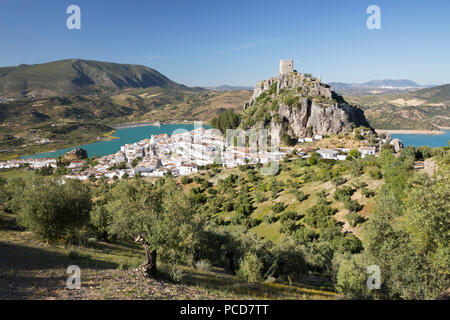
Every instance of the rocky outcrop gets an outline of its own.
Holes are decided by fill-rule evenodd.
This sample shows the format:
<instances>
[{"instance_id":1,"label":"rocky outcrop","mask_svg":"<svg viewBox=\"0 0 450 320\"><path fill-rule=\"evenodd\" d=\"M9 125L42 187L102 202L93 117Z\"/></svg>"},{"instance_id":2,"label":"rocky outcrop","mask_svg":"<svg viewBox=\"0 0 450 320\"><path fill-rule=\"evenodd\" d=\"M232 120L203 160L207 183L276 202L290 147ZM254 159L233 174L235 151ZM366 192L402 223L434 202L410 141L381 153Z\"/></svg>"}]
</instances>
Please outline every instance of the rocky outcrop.
<instances>
[{"instance_id":1,"label":"rocky outcrop","mask_svg":"<svg viewBox=\"0 0 450 320\"><path fill-rule=\"evenodd\" d=\"M303 92L298 92L303 95L318 96L323 96L324 98L331 99L338 97L338 95L333 92L328 85L321 83L319 78L316 79L304 74L300 74L296 72L292 72L287 74L281 74L277 77L270 78L270 79L258 82L254 88L253 96L249 103L250 106L253 105L257 98L264 92L268 91L271 86L276 83L276 91L279 95L280 90L287 89L287 90L292 89L302 88Z\"/></svg>"},{"instance_id":2,"label":"rocky outcrop","mask_svg":"<svg viewBox=\"0 0 450 320\"><path fill-rule=\"evenodd\" d=\"M270 124L271 128L278 128L295 138L310 136L316 134L335 134L352 129L353 126L365 126L370 128L362 110L347 104L343 98L330 89L328 85L322 83L319 79L306 74L301 74L294 71L289 73L280 75L257 83L254 89L253 95L249 102L245 105L242 124L243 127L266 127Z\"/></svg>"},{"instance_id":3,"label":"rocky outcrop","mask_svg":"<svg viewBox=\"0 0 450 320\"><path fill-rule=\"evenodd\" d=\"M280 104L278 109L279 121L277 117L272 117L272 127L278 127L281 129L283 125L287 125L289 135L293 137L304 137L315 134L338 134L341 132L351 130L354 124L364 123L365 119L362 110L350 106L346 104L337 104L325 107L319 103L303 98L300 107L295 108L291 108L285 104Z\"/></svg>"}]
</instances>

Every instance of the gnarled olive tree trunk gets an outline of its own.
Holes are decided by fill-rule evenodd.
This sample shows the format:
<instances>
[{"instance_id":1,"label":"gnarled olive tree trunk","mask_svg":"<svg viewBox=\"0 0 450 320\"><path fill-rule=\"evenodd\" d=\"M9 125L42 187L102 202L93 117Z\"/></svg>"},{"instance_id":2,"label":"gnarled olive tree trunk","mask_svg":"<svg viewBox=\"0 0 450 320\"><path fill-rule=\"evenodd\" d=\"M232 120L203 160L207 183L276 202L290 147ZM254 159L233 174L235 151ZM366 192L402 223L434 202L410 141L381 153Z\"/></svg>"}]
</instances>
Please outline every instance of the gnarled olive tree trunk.
<instances>
[{"instance_id":1,"label":"gnarled olive tree trunk","mask_svg":"<svg viewBox=\"0 0 450 320\"><path fill-rule=\"evenodd\" d=\"M156 249L151 250L149 244L146 242L145 237L146 233L142 232L136 237L135 241L141 244L144 248L146 257L145 258L145 262L137 268L142 269L150 276L155 277L157 273L157 269L156 265L157 261L157 253Z\"/></svg>"},{"instance_id":2,"label":"gnarled olive tree trunk","mask_svg":"<svg viewBox=\"0 0 450 320\"><path fill-rule=\"evenodd\" d=\"M229 264L228 268L231 273L236 274L234 267L234 253L229 251L225 252L225 255L228 260L228 264Z\"/></svg>"}]
</instances>

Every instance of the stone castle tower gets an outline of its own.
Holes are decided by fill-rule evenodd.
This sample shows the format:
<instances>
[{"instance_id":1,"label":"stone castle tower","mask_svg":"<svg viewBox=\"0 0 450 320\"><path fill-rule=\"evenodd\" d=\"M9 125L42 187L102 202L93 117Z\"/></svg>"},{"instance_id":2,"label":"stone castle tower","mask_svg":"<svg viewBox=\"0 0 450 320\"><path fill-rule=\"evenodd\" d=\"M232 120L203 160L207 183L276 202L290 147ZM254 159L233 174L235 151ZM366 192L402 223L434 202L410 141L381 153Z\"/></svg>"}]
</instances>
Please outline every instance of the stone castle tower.
<instances>
[{"instance_id":1,"label":"stone castle tower","mask_svg":"<svg viewBox=\"0 0 450 320\"><path fill-rule=\"evenodd\" d=\"M279 74L286 74L292 72L293 72L293 60L280 60L280 65Z\"/></svg>"}]
</instances>

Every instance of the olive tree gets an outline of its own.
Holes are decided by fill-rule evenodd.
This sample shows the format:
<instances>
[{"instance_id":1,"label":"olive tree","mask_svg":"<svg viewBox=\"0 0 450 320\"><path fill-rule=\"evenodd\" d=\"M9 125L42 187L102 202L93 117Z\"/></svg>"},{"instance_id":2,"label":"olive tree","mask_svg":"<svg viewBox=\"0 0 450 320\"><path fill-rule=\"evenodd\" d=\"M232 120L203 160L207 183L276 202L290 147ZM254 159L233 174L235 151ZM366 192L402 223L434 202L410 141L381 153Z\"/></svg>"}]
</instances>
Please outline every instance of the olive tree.
<instances>
[{"instance_id":1,"label":"olive tree","mask_svg":"<svg viewBox=\"0 0 450 320\"><path fill-rule=\"evenodd\" d=\"M70 180L68 181L41 178L39 179L34 179L26 185L21 196L19 216L18 222L30 230L39 237L47 241L51 241L65 238L66 240L78 230L85 225L89 217L89 212L92 206L91 195L88 187L79 181Z\"/></svg>"},{"instance_id":2,"label":"olive tree","mask_svg":"<svg viewBox=\"0 0 450 320\"><path fill-rule=\"evenodd\" d=\"M108 201L105 206L111 218L109 228L109 233L124 239L133 239L141 244L144 248L146 255L145 263L141 267L151 276L155 276L157 272L157 255L163 256L164 260L173 263L184 261L192 255L198 242L196 235L195 219L192 207L188 198L178 186L173 178L166 178L163 183L158 183L156 187L141 180L131 181L121 181L110 192Z\"/></svg>"}]
</instances>

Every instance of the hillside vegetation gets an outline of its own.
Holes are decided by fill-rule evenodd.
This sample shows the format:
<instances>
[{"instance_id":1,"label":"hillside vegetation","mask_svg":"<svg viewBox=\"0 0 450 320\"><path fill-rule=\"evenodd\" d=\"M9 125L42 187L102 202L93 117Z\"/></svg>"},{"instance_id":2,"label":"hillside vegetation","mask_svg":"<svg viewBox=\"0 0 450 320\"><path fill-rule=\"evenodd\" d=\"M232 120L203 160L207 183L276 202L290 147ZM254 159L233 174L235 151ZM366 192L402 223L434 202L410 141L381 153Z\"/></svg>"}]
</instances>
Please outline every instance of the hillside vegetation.
<instances>
[{"instance_id":1,"label":"hillside vegetation","mask_svg":"<svg viewBox=\"0 0 450 320\"><path fill-rule=\"evenodd\" d=\"M449 287L450 254L448 245L449 205L449 148L407 147L396 158L386 144L378 157L367 156L362 160L356 151L346 161L321 160L315 153L307 160L296 156L284 159L275 176L260 175L259 167L249 165L231 169L210 166L193 176L146 179L138 178L117 180L93 179L85 183L70 181L60 185L58 170L53 173L38 171L34 173L21 169L8 170L0 174L2 220L0 240L2 251L9 252L8 258L1 261L0 267L5 270L2 285L6 285L3 297L34 298L142 298L336 298L338 293L350 298L433 299ZM62 288L67 264L79 264L86 274L84 290L70 293ZM368 290L366 267L376 264L382 269L381 290ZM413 162L421 159L432 161L437 169L429 175L413 169ZM140 243L145 251L139 248L134 239Z\"/></svg>"}]
</instances>

